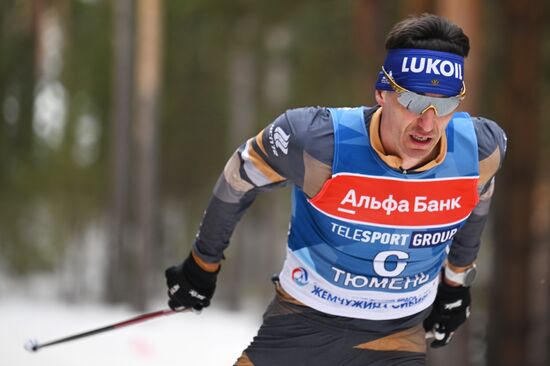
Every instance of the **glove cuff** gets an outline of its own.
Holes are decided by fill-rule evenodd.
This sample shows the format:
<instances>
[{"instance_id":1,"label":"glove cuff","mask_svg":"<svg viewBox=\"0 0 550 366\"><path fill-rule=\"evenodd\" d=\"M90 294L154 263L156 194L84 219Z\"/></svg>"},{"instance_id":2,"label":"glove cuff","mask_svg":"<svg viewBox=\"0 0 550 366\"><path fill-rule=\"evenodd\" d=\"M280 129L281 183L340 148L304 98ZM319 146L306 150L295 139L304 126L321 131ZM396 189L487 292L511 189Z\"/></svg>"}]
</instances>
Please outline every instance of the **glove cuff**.
<instances>
[{"instance_id":1,"label":"glove cuff","mask_svg":"<svg viewBox=\"0 0 550 366\"><path fill-rule=\"evenodd\" d=\"M438 297L442 300L446 300L460 298L465 298L469 300L470 296L470 287L458 286L452 286L443 281L439 283L438 293Z\"/></svg>"},{"instance_id":2,"label":"glove cuff","mask_svg":"<svg viewBox=\"0 0 550 366\"><path fill-rule=\"evenodd\" d=\"M182 264L182 272L193 285L199 288L209 288L215 286L218 274L221 268L221 266L214 272L210 272L203 269L195 260L192 250L189 255L186 259Z\"/></svg>"}]
</instances>

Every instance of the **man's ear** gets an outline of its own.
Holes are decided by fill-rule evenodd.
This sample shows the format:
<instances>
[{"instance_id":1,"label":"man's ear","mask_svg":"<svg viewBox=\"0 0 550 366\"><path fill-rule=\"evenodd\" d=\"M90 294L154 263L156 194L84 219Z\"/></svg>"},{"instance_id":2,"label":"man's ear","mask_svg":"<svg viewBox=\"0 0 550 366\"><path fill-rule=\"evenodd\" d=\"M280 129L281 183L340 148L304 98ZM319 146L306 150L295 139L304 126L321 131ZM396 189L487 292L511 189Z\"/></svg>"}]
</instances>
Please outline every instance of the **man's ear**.
<instances>
[{"instance_id":1,"label":"man's ear","mask_svg":"<svg viewBox=\"0 0 550 366\"><path fill-rule=\"evenodd\" d=\"M385 102L385 99L386 93L380 90L375 90L375 99L378 105L383 106L384 106Z\"/></svg>"}]
</instances>

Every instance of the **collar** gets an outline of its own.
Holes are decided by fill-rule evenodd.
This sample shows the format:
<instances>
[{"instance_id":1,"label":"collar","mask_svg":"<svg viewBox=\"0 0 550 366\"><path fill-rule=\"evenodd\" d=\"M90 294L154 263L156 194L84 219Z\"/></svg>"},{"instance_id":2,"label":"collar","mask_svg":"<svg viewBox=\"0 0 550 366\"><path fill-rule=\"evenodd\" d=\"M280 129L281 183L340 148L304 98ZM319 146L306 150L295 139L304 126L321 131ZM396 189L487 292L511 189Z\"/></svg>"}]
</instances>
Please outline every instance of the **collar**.
<instances>
[{"instance_id":1,"label":"collar","mask_svg":"<svg viewBox=\"0 0 550 366\"><path fill-rule=\"evenodd\" d=\"M398 156L386 154L385 150L384 150L380 136L380 125L382 110L382 106L373 113L371 118L369 130L370 141L371 145L382 160L389 166L397 170L401 170L402 163L402 159ZM435 159L419 167L411 169L408 171L422 172L430 169L442 163L445 159L447 148L447 141L446 134L443 134L439 144L439 152Z\"/></svg>"}]
</instances>

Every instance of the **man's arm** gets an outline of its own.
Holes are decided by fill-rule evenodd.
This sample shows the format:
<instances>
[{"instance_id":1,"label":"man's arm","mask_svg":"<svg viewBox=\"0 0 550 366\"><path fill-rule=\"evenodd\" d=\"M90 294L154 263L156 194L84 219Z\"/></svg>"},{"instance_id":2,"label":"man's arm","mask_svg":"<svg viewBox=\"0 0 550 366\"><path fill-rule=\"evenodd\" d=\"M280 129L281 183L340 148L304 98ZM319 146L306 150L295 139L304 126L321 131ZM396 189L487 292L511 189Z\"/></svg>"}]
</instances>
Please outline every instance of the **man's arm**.
<instances>
[{"instance_id":1,"label":"man's arm","mask_svg":"<svg viewBox=\"0 0 550 366\"><path fill-rule=\"evenodd\" d=\"M311 176L322 168L326 170L327 164L332 158L332 123L328 110L320 108L302 108L287 111L255 136L239 147L228 161L214 188L212 196L204 214L193 248L198 264L206 270L217 270L232 233L238 222L260 192L267 191L283 186L290 182L301 188L313 186ZM316 151L320 139L326 147L323 151ZM327 174L331 174L329 165ZM313 163L315 168L310 168Z\"/></svg>"},{"instance_id":2,"label":"man's arm","mask_svg":"<svg viewBox=\"0 0 550 366\"><path fill-rule=\"evenodd\" d=\"M276 119L272 124L238 148L228 161L214 188L213 195L205 211L192 251L181 265L168 268L165 273L169 296L169 306L174 310L191 307L197 310L209 306L216 287L217 275L220 269L224 251L227 247L233 230L258 193L282 186L290 182L303 189L306 194L315 194L326 178L330 177L332 154L333 135L330 114L326 109L316 108L302 108L288 111Z\"/></svg>"},{"instance_id":3,"label":"man's arm","mask_svg":"<svg viewBox=\"0 0 550 366\"><path fill-rule=\"evenodd\" d=\"M480 196L478 204L461 229L454 238L446 264L443 280L438 287L438 292L430 314L424 321L424 328L435 336L435 340L431 342L431 347L437 348L448 344L452 338L455 331L469 317L471 300L469 287L475 273L473 269L480 245L482 232L486 224L495 184L495 175L502 164L506 146L506 136L500 127L494 122L481 118L475 118L474 122L478 143L478 150L480 175L478 188Z\"/></svg>"},{"instance_id":4,"label":"man's arm","mask_svg":"<svg viewBox=\"0 0 550 366\"><path fill-rule=\"evenodd\" d=\"M506 137L504 132L495 122L482 118L474 118L474 125L478 141L479 169L480 178L478 187L480 199L478 204L464 225L454 238L451 246L447 265L455 272L462 272L473 266L478 254L481 242L481 236L486 224L488 218L491 201L495 186L495 175L502 165L506 148Z\"/></svg>"}]
</instances>

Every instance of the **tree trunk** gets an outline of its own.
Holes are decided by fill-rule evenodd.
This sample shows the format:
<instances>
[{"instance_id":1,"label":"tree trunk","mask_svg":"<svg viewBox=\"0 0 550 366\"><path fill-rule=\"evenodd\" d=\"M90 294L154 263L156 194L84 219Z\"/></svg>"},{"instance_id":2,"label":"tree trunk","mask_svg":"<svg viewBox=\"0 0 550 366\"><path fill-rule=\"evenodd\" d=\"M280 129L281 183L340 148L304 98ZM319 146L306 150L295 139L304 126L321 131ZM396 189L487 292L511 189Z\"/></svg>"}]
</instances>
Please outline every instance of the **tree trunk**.
<instances>
[{"instance_id":1,"label":"tree trunk","mask_svg":"<svg viewBox=\"0 0 550 366\"><path fill-rule=\"evenodd\" d=\"M409 15L419 15L426 12L434 13L434 6L435 0L409 0L402 2L401 9L402 17L405 17Z\"/></svg>"},{"instance_id":2,"label":"tree trunk","mask_svg":"<svg viewBox=\"0 0 550 366\"><path fill-rule=\"evenodd\" d=\"M535 237L531 259L531 276L529 290L531 294L529 303L532 315L530 324L534 324L531 330L528 353L530 357L528 365L539 366L550 364L549 343L550 345L550 313L548 310L550 303L550 292L548 288L548 278L550 274L550 269L547 267L550 262L550 175L545 171L537 185L536 191L534 193L535 200L532 225ZM550 158L547 153L543 159L540 166L545 167L550 166Z\"/></svg>"},{"instance_id":3,"label":"tree trunk","mask_svg":"<svg viewBox=\"0 0 550 366\"><path fill-rule=\"evenodd\" d=\"M105 296L108 302L114 303L125 300L125 291L127 279L129 251L127 245L128 223L128 209L130 162L130 124L132 108L133 62L133 0L119 0L115 3L113 55L114 53L114 77L113 108L111 130L110 153L112 157L111 162L111 193L109 223L109 242L106 292Z\"/></svg>"},{"instance_id":4,"label":"tree trunk","mask_svg":"<svg viewBox=\"0 0 550 366\"><path fill-rule=\"evenodd\" d=\"M353 36L355 49L360 61L364 66L360 70L357 79L356 87L358 88L359 92L370 105L374 100L374 85L376 81L385 57L384 41L385 36L382 31L384 21L383 16L383 8L382 1L363 0L353 2L352 8L353 20Z\"/></svg>"},{"instance_id":5,"label":"tree trunk","mask_svg":"<svg viewBox=\"0 0 550 366\"><path fill-rule=\"evenodd\" d=\"M501 199L496 202L500 207L496 209L496 240L495 261L491 302L488 356L489 365L508 366L529 364L529 337L532 332L529 303L530 263L535 237L532 228L535 198L534 194L536 183L540 151L538 131L540 130L539 96L541 64L541 35L544 18L541 13L542 1L531 1L528 6L520 2L509 0L502 2L501 26L497 35L506 42L505 49L499 57L502 69L502 87L495 91L498 105L501 112L498 120L506 131L509 138L509 144L505 167L499 177L497 191Z\"/></svg>"},{"instance_id":6,"label":"tree trunk","mask_svg":"<svg viewBox=\"0 0 550 366\"><path fill-rule=\"evenodd\" d=\"M479 110L479 99L482 79L480 70L481 66L481 62L484 58L485 44L484 34L480 30L482 24L481 20L483 15L481 3L477 0L464 0L460 1L450 0L441 0L436 3L436 13L445 17L456 24L461 27L469 38L471 51L470 55L465 59L465 81L467 89L467 96L461 104L459 109L474 114Z\"/></svg>"},{"instance_id":7,"label":"tree trunk","mask_svg":"<svg viewBox=\"0 0 550 366\"><path fill-rule=\"evenodd\" d=\"M132 297L132 304L139 309L145 309L150 288L155 254L154 246L158 244L159 231L158 218L158 191L157 186L158 172L157 155L158 113L161 67L162 19L161 13L162 5L161 0L140 0L138 4L137 13L138 25L137 29L136 78L136 118L135 122L136 162L137 225L136 230L136 272L133 280L135 292Z\"/></svg>"}]
</instances>

